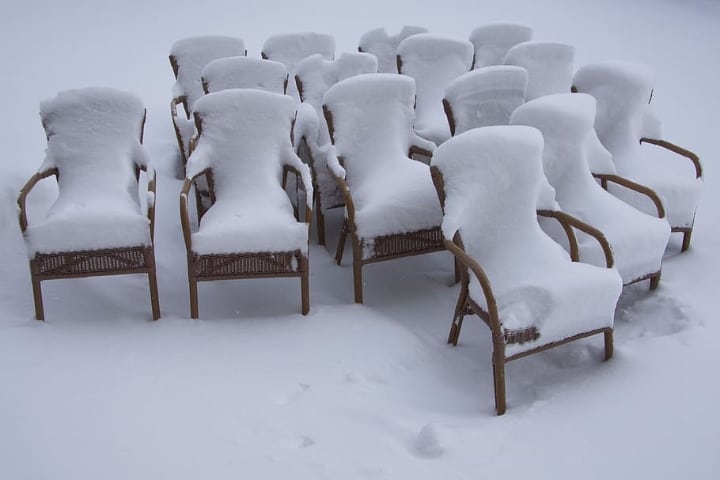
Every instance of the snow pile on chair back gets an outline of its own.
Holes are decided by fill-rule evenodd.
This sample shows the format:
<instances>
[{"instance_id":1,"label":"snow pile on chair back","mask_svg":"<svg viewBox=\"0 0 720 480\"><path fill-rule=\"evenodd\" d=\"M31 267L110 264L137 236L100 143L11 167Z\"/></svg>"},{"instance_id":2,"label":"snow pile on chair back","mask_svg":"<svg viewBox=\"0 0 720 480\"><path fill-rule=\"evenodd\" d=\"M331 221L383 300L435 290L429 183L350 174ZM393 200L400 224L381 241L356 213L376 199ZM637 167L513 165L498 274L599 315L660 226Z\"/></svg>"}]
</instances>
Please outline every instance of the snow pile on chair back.
<instances>
[{"instance_id":1,"label":"snow pile on chair back","mask_svg":"<svg viewBox=\"0 0 720 480\"><path fill-rule=\"evenodd\" d=\"M361 36L358 46L361 51L372 54L378 58L378 73L397 73L397 48L401 41L410 36L421 33L426 33L427 29L423 27L413 26L403 26L400 32L395 35L389 36L385 28L378 28L367 32Z\"/></svg>"},{"instance_id":2,"label":"snow pile on chair back","mask_svg":"<svg viewBox=\"0 0 720 480\"><path fill-rule=\"evenodd\" d=\"M236 56L217 59L210 62L203 68L201 75L203 81L206 85L209 93L232 88L255 88L281 94L285 93L285 86L288 79L287 69L282 63L273 61L243 56Z\"/></svg>"},{"instance_id":3,"label":"snow pile on chair back","mask_svg":"<svg viewBox=\"0 0 720 480\"><path fill-rule=\"evenodd\" d=\"M533 35L533 29L526 25L514 23L494 23L478 27L471 32L469 40L474 46L474 68L478 68L495 65L502 65L506 54L510 48L519 43L531 40Z\"/></svg>"},{"instance_id":4,"label":"snow pile on chair back","mask_svg":"<svg viewBox=\"0 0 720 480\"><path fill-rule=\"evenodd\" d=\"M141 213L135 171L136 164L145 166L147 162L140 141L145 110L141 100L129 93L107 88L87 88L60 92L55 98L41 103L40 114L48 139L46 157L39 171L57 168L59 195L43 220L31 223L26 232L30 256L36 252L50 253L150 245L149 220Z\"/></svg>"},{"instance_id":5,"label":"snow pile on chair back","mask_svg":"<svg viewBox=\"0 0 720 480\"><path fill-rule=\"evenodd\" d=\"M398 51L402 64L402 73L416 79L416 117L415 128L419 135L439 144L451 136L442 104L445 89L451 81L470 70L472 62L473 48L470 42L429 34L419 34L408 37L399 44Z\"/></svg>"},{"instance_id":6,"label":"snow pile on chair back","mask_svg":"<svg viewBox=\"0 0 720 480\"><path fill-rule=\"evenodd\" d=\"M335 153L344 163L344 172L337 163L329 165L337 176L346 177L352 193L356 211L357 235L367 238L389 234L409 232L438 226L442 217L427 165L408 158L408 152L414 138L413 130L415 82L407 76L380 73L360 75L341 81L329 89L324 98L324 103L332 115Z\"/></svg>"},{"instance_id":7,"label":"snow pile on chair back","mask_svg":"<svg viewBox=\"0 0 720 480\"><path fill-rule=\"evenodd\" d=\"M302 32L277 35L268 38L265 42L262 48L263 54L269 59L283 63L287 67L289 72L293 74L297 63L311 55L316 54L320 54L325 58L329 60L333 60L335 53L335 45L334 36L312 32Z\"/></svg>"},{"instance_id":8,"label":"snow pile on chair back","mask_svg":"<svg viewBox=\"0 0 720 480\"><path fill-rule=\"evenodd\" d=\"M516 45L509 50L504 60L504 64L521 66L528 71L528 83L525 97L528 101L544 95L570 92L571 88L574 69L573 63L575 50L573 46L564 43L528 41Z\"/></svg>"},{"instance_id":9,"label":"snow pile on chair back","mask_svg":"<svg viewBox=\"0 0 720 480\"><path fill-rule=\"evenodd\" d=\"M597 112L595 127L600 141L612 154L618 173L653 188L663 200L668 220L673 227L692 225L696 205L699 199L702 180L695 178L695 170L690 162L655 146L641 146L639 140L648 134L648 125L654 125L654 138L660 137L659 124L649 104L653 90L654 76L651 70L644 65L624 62L608 62L581 67L574 77L574 84L578 91L590 94L597 100ZM639 208L647 210L648 206L626 198Z\"/></svg>"},{"instance_id":10,"label":"snow pile on chair back","mask_svg":"<svg viewBox=\"0 0 720 480\"><path fill-rule=\"evenodd\" d=\"M588 159L589 153L597 148L598 141L593 128L596 109L594 100L590 95L566 93L541 97L519 107L512 115L512 124L533 126L540 130L544 138L543 165L545 174L556 192L556 198L562 210L574 215L602 231L612 248L616 267L619 271L625 284L660 270L662 259L670 233L670 228L666 220L647 215L628 205L602 189L592 176ZM582 234L578 239L580 246L580 259L584 262L604 266L605 260L601 247L595 239Z\"/></svg>"},{"instance_id":11,"label":"snow pile on chair back","mask_svg":"<svg viewBox=\"0 0 720 480\"><path fill-rule=\"evenodd\" d=\"M173 44L170 51L170 55L175 57L178 67L177 78L174 89L175 96L187 96L187 107L192 111L196 100L204 95L201 80L201 71L210 61L220 58L245 55L246 50L242 39L223 36L202 36L182 39Z\"/></svg>"},{"instance_id":12,"label":"snow pile on chair back","mask_svg":"<svg viewBox=\"0 0 720 480\"><path fill-rule=\"evenodd\" d=\"M538 193L543 183L542 159L543 143L542 135L534 128L522 126L491 126L468 131L447 141L436 150L432 163L442 172L445 188L445 213L442 226L444 236L451 239L459 230L467 253L481 265L489 280L497 302L500 322L507 331L535 327L541 335L537 340L520 344L507 345L506 356L569 337L575 334L612 326L615 306L622 287L620 278L615 270L571 262L566 252L540 229L536 215ZM472 276L469 295L484 309L488 306L478 281Z\"/></svg>"},{"instance_id":13,"label":"snow pile on chair back","mask_svg":"<svg viewBox=\"0 0 720 480\"><path fill-rule=\"evenodd\" d=\"M496 125L505 125L509 123L510 115L516 108L525 102L525 93L527 82L527 72L523 67L509 66L491 66L471 71L455 79L446 89L445 98L449 103L452 109L456 135L472 128Z\"/></svg>"},{"instance_id":14,"label":"snow pile on chair back","mask_svg":"<svg viewBox=\"0 0 720 480\"><path fill-rule=\"evenodd\" d=\"M309 181L309 172L294 154L290 139L291 126L295 115L295 102L288 96L258 90L244 89L230 89L206 95L196 103L195 116L200 119L198 145L188 160L187 169L188 178L206 169L211 168L216 201L201 219L199 231L192 236L192 250L199 254L220 253L307 250L307 226L295 219L290 201L281 185L283 165L289 163L300 171Z\"/></svg>"}]
</instances>

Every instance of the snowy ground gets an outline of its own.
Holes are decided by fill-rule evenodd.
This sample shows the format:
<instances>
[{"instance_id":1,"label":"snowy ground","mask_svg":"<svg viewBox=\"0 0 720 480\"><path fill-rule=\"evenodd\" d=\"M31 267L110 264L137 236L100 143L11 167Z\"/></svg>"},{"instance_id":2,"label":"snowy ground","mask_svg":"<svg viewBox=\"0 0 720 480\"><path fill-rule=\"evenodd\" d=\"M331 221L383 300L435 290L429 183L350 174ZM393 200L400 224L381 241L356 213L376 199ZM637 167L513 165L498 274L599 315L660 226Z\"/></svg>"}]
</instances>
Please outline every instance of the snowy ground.
<instances>
[{"instance_id":1,"label":"snowy ground","mask_svg":"<svg viewBox=\"0 0 720 480\"><path fill-rule=\"evenodd\" d=\"M720 465L719 375L717 370L719 237L717 159L718 106L715 97L720 60L713 50L720 40L720 4L714 1L554 2L552 8L532 1L488 2L288 2L283 15L275 5L229 1L98 2L71 0L63 2L6 2L0 24L0 56L3 60L3 114L1 118L0 241L5 255L0 281L0 479L241 478L514 478L524 475L546 478L715 478ZM704 160L706 183L691 251L678 256L679 238L671 240L659 290L649 294L643 285L626 289L616 313L616 357L602 364L600 337L511 363L507 371L509 410L503 418L494 416L488 331L484 325L469 318L457 349L444 344L458 287L449 286L452 272L450 255L441 253L367 267L364 307L352 304L351 268L335 266L325 249L311 243L311 315L300 316L298 280L217 282L200 285L200 321L189 320L184 254L177 205L180 183L174 177L175 144L168 112L172 76L166 55L172 41L193 34L217 33L244 36L250 55L257 55L264 39L274 33L314 30L336 34L338 51L353 50L361 32L384 24L395 32L404 22L427 26L432 32L464 38L479 24L508 18L533 25L536 38L572 42L577 48L577 65L614 58L648 61L659 73L654 100L668 139L696 150ZM46 323L34 322L28 267L13 202L21 185L40 164L45 144L37 112L39 102L62 89L90 85L114 86L139 94L149 110L145 141L159 174L156 247L163 319L151 323L147 284L142 277L96 278L45 283ZM48 204L55 192L49 180L30 197L34 205ZM336 232L341 219L337 211L329 217L329 232Z\"/></svg>"}]
</instances>

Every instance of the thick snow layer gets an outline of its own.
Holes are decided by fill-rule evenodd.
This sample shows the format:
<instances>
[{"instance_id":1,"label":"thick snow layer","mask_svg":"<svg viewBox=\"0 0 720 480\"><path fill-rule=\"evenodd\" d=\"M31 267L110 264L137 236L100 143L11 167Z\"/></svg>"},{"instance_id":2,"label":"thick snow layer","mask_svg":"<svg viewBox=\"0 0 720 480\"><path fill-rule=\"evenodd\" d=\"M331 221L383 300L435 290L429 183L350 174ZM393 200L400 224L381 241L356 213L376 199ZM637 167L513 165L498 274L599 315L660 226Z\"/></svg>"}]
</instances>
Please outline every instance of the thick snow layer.
<instances>
[{"instance_id":1,"label":"thick snow layer","mask_svg":"<svg viewBox=\"0 0 720 480\"><path fill-rule=\"evenodd\" d=\"M493 126L475 129L452 138L436 150L432 162L443 174L446 198L442 227L444 236L451 239L459 231L467 253L481 265L487 275L497 302L499 318L505 331L536 327L541 335L536 341L507 345L506 354L511 355L587 331L612 326L615 307L622 288L621 279L615 270L571 262L566 252L540 229L536 215L537 196L544 178L542 166L543 137L535 128L522 126ZM472 276L469 295L480 305L487 309L487 303L477 278Z\"/></svg>"},{"instance_id":2,"label":"thick snow layer","mask_svg":"<svg viewBox=\"0 0 720 480\"><path fill-rule=\"evenodd\" d=\"M474 45L474 68L480 68L495 65L502 65L504 61L505 56L510 48L519 43L531 40L533 36L533 29L527 25L516 23L493 23L474 28L469 37L469 41Z\"/></svg>"},{"instance_id":3,"label":"thick snow layer","mask_svg":"<svg viewBox=\"0 0 720 480\"><path fill-rule=\"evenodd\" d=\"M543 152L543 166L545 174L556 193L556 198L562 210L575 216L601 231L611 246L616 266L625 284L659 271L670 233L670 227L667 220L647 215L626 204L601 188L592 176L588 160L588 141L596 140L593 127L596 109L594 100L590 95L566 93L545 96L531 101L520 107L513 113L511 124L534 126L543 134L545 144ZM579 239L581 261L605 266L605 258L600 245L593 237L582 235Z\"/></svg>"},{"instance_id":4,"label":"thick snow layer","mask_svg":"<svg viewBox=\"0 0 720 480\"><path fill-rule=\"evenodd\" d=\"M525 102L525 92L527 84L527 72L523 67L509 66L491 66L477 69L462 75L450 83L445 92L445 98L451 106L455 127L455 134L459 134L472 128L497 125L508 125L511 114L516 108Z\"/></svg>"},{"instance_id":5,"label":"thick snow layer","mask_svg":"<svg viewBox=\"0 0 720 480\"><path fill-rule=\"evenodd\" d=\"M204 95L201 79L201 70L211 61L219 58L246 55L244 40L238 38L223 36L200 36L181 39L175 42L170 49L170 55L175 57L178 67L177 77L174 89L174 96L186 96L188 108L192 112L195 101Z\"/></svg>"},{"instance_id":6,"label":"thick snow layer","mask_svg":"<svg viewBox=\"0 0 720 480\"><path fill-rule=\"evenodd\" d=\"M202 80L210 93L222 90L236 88L255 88L281 94L285 93L285 88L288 77L287 69L282 63L269 60L240 56L216 59L210 62L204 67L201 73Z\"/></svg>"},{"instance_id":7,"label":"thick snow layer","mask_svg":"<svg viewBox=\"0 0 720 480\"><path fill-rule=\"evenodd\" d=\"M87 88L60 92L55 98L42 102L40 112L48 139L45 159L39 172L57 168L59 195L44 219L31 223L25 233L29 255L34 256L37 252L46 253L150 245L149 219L141 212L135 172L136 165L147 166L147 159L139 141L145 112L142 101L131 94L108 88Z\"/></svg>"},{"instance_id":8,"label":"thick snow layer","mask_svg":"<svg viewBox=\"0 0 720 480\"><path fill-rule=\"evenodd\" d=\"M415 79L417 95L415 129L419 135L432 141L437 145L450 137L448 122L442 104L445 89L451 81L470 70L472 63L473 47L470 42L432 34L425 33L411 36L402 41L398 47L398 54L402 62L401 73Z\"/></svg>"},{"instance_id":9,"label":"thick snow layer","mask_svg":"<svg viewBox=\"0 0 720 480\"><path fill-rule=\"evenodd\" d=\"M308 197L313 198L308 166L302 163L292 150L290 131L295 114L295 103L290 97L260 90L231 89L207 95L198 101L195 110L202 120L202 131L195 149L188 160L186 175L190 178L208 168L212 170L216 201L201 219L198 232L192 234L192 251L199 254L253 252L280 252L298 250L307 253L308 237L308 225L295 219L290 201L281 185L283 166L290 165L301 172Z\"/></svg>"},{"instance_id":10,"label":"thick snow layer","mask_svg":"<svg viewBox=\"0 0 720 480\"><path fill-rule=\"evenodd\" d=\"M401 41L412 35L428 32L427 28L416 26L412 26L404 25L398 34L389 35L384 27L374 29L364 33L360 38L358 45L359 50L372 54L378 58L378 73L397 73L397 48Z\"/></svg>"},{"instance_id":11,"label":"thick snow layer","mask_svg":"<svg viewBox=\"0 0 720 480\"><path fill-rule=\"evenodd\" d=\"M414 140L413 125L413 104L415 96L415 83L410 77L393 74L364 74L341 81L327 91L324 102L332 114L334 130L334 154L328 160L335 172L342 174L337 168L338 158L342 158L345 174L355 205L355 218L358 235L363 239L430 228L440 225L441 216L440 205L432 183L428 166L408 158L408 151Z\"/></svg>"},{"instance_id":12,"label":"thick snow layer","mask_svg":"<svg viewBox=\"0 0 720 480\"><path fill-rule=\"evenodd\" d=\"M528 83L525 97L528 101L544 95L570 92L573 77L575 49L572 45L556 42L527 41L514 46L508 51L504 60L504 64L521 66L528 71Z\"/></svg>"},{"instance_id":13,"label":"thick snow layer","mask_svg":"<svg viewBox=\"0 0 720 480\"><path fill-rule=\"evenodd\" d=\"M648 186L657 192L663 202L670 225L674 227L684 227L692 225L702 186L702 179L695 178L695 169L689 160L656 146L639 144L639 140L649 133L660 134L659 121L649 106L653 89L654 75L649 68L641 64L615 61L584 66L574 76L574 83L578 91L590 94L597 99L597 112L595 126L599 139L612 155L618 174ZM620 189L612 191L644 212L652 213L653 205Z\"/></svg>"}]
</instances>

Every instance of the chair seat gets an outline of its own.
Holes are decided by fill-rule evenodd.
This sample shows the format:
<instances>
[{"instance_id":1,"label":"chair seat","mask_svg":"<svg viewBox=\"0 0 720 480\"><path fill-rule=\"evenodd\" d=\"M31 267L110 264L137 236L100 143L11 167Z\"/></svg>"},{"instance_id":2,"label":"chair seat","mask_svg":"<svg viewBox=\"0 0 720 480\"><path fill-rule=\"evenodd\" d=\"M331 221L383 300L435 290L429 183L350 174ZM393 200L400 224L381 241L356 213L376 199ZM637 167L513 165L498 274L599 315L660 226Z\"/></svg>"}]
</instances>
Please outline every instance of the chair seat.
<instances>
[{"instance_id":1,"label":"chair seat","mask_svg":"<svg viewBox=\"0 0 720 480\"><path fill-rule=\"evenodd\" d=\"M416 133L421 137L431 141L437 145L440 145L451 137L447 119L445 116L441 116L427 115L422 123L416 122L415 129Z\"/></svg>"}]
</instances>

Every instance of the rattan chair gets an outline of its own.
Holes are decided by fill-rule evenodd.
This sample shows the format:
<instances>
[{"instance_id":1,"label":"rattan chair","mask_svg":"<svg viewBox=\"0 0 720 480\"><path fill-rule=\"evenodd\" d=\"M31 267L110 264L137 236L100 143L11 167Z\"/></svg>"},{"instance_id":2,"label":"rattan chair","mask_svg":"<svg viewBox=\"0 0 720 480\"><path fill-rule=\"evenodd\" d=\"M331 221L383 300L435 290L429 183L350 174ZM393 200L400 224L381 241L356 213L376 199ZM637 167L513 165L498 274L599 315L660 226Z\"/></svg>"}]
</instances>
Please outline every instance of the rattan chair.
<instances>
[{"instance_id":1,"label":"rattan chair","mask_svg":"<svg viewBox=\"0 0 720 480\"><path fill-rule=\"evenodd\" d=\"M377 73L378 65L377 60L373 55L365 53L343 53L335 61L327 60L318 54L306 58L297 65L295 79L301 101L305 104L311 106L317 117L317 132L313 135L303 135L300 139L301 145L297 145L301 158L305 159L312 169L315 198L314 216L316 220L318 243L325 246L325 210L344 206L343 197L335 181L329 173L326 164L327 148L330 144L329 133L322 110L322 102L325 92L337 82L355 75L366 73Z\"/></svg>"},{"instance_id":2,"label":"rattan chair","mask_svg":"<svg viewBox=\"0 0 720 480\"><path fill-rule=\"evenodd\" d=\"M360 39L358 45L358 51L372 54L378 59L378 73L398 73L396 56L397 54L397 48L401 41L410 36L427 32L427 28L416 26L403 26L401 30L397 34L389 35L384 27L371 30L363 34Z\"/></svg>"},{"instance_id":3,"label":"rattan chair","mask_svg":"<svg viewBox=\"0 0 720 480\"><path fill-rule=\"evenodd\" d=\"M248 88L264 90L276 93L283 94L287 92L288 76L287 68L282 63L264 59L260 59L243 56L221 58L211 61L202 69L201 78L204 93L210 93L233 88Z\"/></svg>"},{"instance_id":4,"label":"rattan chair","mask_svg":"<svg viewBox=\"0 0 720 480\"><path fill-rule=\"evenodd\" d=\"M312 186L309 167L301 162L292 149L291 136L296 104L290 97L260 90L246 89L230 89L206 95L196 103L194 115L198 132L188 163L188 173L183 185L180 200L181 223L187 252L191 318L198 318L198 282L225 279L282 277L300 277L302 314L309 312L308 233L311 216ZM212 205L202 217L197 228L192 227L187 199L194 177L204 174L208 180ZM284 182L288 172L299 174L308 193L304 221L298 221L293 214L293 208L284 189Z\"/></svg>"},{"instance_id":5,"label":"rattan chair","mask_svg":"<svg viewBox=\"0 0 720 480\"><path fill-rule=\"evenodd\" d=\"M36 318L44 321L41 282L47 280L122 274L144 274L148 276L153 320L160 317L153 244L154 224L155 173L148 165L142 146L145 112L142 102L132 94L105 88L88 88L61 92L56 97L41 104L41 117L48 144L44 163L22 188L18 200L20 226L28 249ZM59 195L42 220L29 222L26 207L26 200L33 187L41 180L50 176L57 178ZM138 188L140 171L146 171L148 190L147 213L141 212Z\"/></svg>"},{"instance_id":6,"label":"rattan chair","mask_svg":"<svg viewBox=\"0 0 720 480\"><path fill-rule=\"evenodd\" d=\"M415 135L413 129L413 104L415 96L414 80L406 76L380 73L354 76L337 83L325 93L323 108L333 147L329 149L327 163L343 194L346 208L346 216L337 249L336 262L341 263L347 233L352 234L354 293L355 302L363 303L362 266L372 263L442 250L442 239L439 227L441 216L440 206L434 193L428 165L408 158L413 152L431 157L434 144Z\"/></svg>"},{"instance_id":7,"label":"rattan chair","mask_svg":"<svg viewBox=\"0 0 720 480\"><path fill-rule=\"evenodd\" d=\"M561 209L598 229L608 242L613 255L613 264L618 270L625 285L649 279L651 289L655 289L659 284L663 256L670 234L670 228L661 208L655 218L634 208L605 191L594 179L587 159L595 144L601 149L593 128L596 112L595 101L590 95L566 93L545 96L531 101L519 107L512 115L510 124L531 126L540 130L544 138L543 166L546 177L555 190L557 200ZM578 237L578 256L583 262L601 265L605 262L604 252L592 238ZM651 200L661 206L660 200L650 191ZM608 162L611 154L605 152Z\"/></svg>"},{"instance_id":8,"label":"rattan chair","mask_svg":"<svg viewBox=\"0 0 720 480\"><path fill-rule=\"evenodd\" d=\"M507 65L515 65L525 68L528 72L528 77L526 93L526 100L529 101L544 95L560 93L567 93L571 91L574 68L574 60L575 50L573 46L564 43L556 42L528 41L514 45L507 53L503 62Z\"/></svg>"},{"instance_id":9,"label":"rattan chair","mask_svg":"<svg viewBox=\"0 0 720 480\"><path fill-rule=\"evenodd\" d=\"M442 103L446 88L454 79L471 70L473 55L473 45L469 42L426 33L411 36L402 41L398 47L397 61L399 73L409 76L416 81L416 110L415 129L419 135L439 145L451 136Z\"/></svg>"},{"instance_id":10,"label":"rattan chair","mask_svg":"<svg viewBox=\"0 0 720 480\"><path fill-rule=\"evenodd\" d=\"M541 230L536 217L539 189L542 185L542 136L536 129L518 126L494 126L470 130L447 141L437 149L432 161L433 180L444 209L442 228L445 244L461 265L461 287L448 340L450 344L457 345L464 317L469 314L477 314L490 328L493 348L492 357L496 412L501 415L506 411L505 363L572 341L597 334L604 334L605 359L613 355L613 317L622 282L616 270L572 262L564 250ZM594 231L563 212L547 211L570 228L578 228L589 234Z\"/></svg>"},{"instance_id":11,"label":"rattan chair","mask_svg":"<svg viewBox=\"0 0 720 480\"><path fill-rule=\"evenodd\" d=\"M514 110L525 102L525 93L527 82L527 72L523 67L509 66L492 66L473 70L457 78L448 85L443 100L443 104L448 121L451 135L462 133L470 129L486 126L503 125L509 124L510 116Z\"/></svg>"},{"instance_id":12,"label":"rattan chair","mask_svg":"<svg viewBox=\"0 0 720 480\"><path fill-rule=\"evenodd\" d=\"M597 101L597 114L595 126L599 139L611 154L618 174L623 177L603 174L595 175L606 189L637 208L652 214L655 206L625 188L623 179L629 179L656 193L661 201L672 230L683 234L681 252L689 249L695 218L695 212L703 184L702 167L698 154L661 138L659 121L652 112L650 104L653 97L653 75L644 65L619 62L609 62L601 64L588 65L578 70L574 78L574 91L591 94Z\"/></svg>"},{"instance_id":13,"label":"rattan chair","mask_svg":"<svg viewBox=\"0 0 720 480\"><path fill-rule=\"evenodd\" d=\"M495 23L480 26L474 29L469 36L469 41L473 44L474 52L473 69L496 65L503 65L505 56L510 48L519 43L532 40L533 34L533 29L527 25L514 23Z\"/></svg>"}]
</instances>

